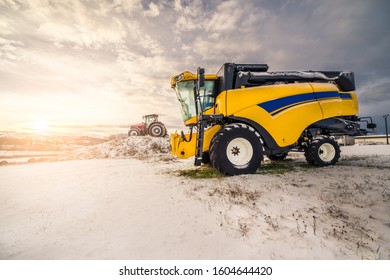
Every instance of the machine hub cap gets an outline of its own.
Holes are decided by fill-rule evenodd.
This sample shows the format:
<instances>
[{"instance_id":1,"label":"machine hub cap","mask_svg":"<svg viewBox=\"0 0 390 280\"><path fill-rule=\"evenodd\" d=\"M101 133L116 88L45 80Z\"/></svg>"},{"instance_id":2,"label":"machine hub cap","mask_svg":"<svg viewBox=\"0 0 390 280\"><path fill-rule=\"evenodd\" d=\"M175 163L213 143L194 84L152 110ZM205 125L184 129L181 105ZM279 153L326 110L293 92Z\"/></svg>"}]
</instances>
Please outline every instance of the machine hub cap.
<instances>
[{"instance_id":1,"label":"machine hub cap","mask_svg":"<svg viewBox=\"0 0 390 280\"><path fill-rule=\"evenodd\" d=\"M231 150L232 154L235 156L239 155L240 151L240 148L236 147L233 147Z\"/></svg>"},{"instance_id":2,"label":"machine hub cap","mask_svg":"<svg viewBox=\"0 0 390 280\"><path fill-rule=\"evenodd\" d=\"M153 128L153 132L156 136L157 135L161 133L161 128L157 126Z\"/></svg>"},{"instance_id":3,"label":"machine hub cap","mask_svg":"<svg viewBox=\"0 0 390 280\"><path fill-rule=\"evenodd\" d=\"M336 152L335 148L332 144L328 143L324 143L319 147L318 154L320 159L325 162L329 162L333 160L335 156Z\"/></svg>"},{"instance_id":4,"label":"machine hub cap","mask_svg":"<svg viewBox=\"0 0 390 280\"><path fill-rule=\"evenodd\" d=\"M247 165L250 161L253 155L253 149L251 143L247 140L243 138L236 138L234 139L228 143L226 152L228 160L233 164L237 166L243 165Z\"/></svg>"}]
</instances>

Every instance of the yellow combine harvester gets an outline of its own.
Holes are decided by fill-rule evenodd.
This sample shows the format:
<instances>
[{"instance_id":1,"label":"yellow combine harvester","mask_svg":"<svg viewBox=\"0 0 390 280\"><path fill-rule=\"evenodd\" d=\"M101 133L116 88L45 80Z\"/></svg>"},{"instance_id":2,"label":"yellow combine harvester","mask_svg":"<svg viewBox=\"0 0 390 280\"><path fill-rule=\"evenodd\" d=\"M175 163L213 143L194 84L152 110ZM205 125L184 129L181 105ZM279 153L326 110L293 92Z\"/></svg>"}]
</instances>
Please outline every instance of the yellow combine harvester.
<instances>
[{"instance_id":1,"label":"yellow combine harvester","mask_svg":"<svg viewBox=\"0 0 390 280\"><path fill-rule=\"evenodd\" d=\"M268 64L243 64L225 63L216 74L204 74L204 69L198 67L198 74L185 72L171 78L171 86L176 92L181 108L184 124L190 128L192 132L171 135L171 152L181 158L195 157L195 166L209 161L221 173L232 175L254 173L260 166L264 155L273 160L284 159L289 151L293 149L304 152L307 160L311 165L324 166L336 164L340 157L340 148L333 135L359 135L366 134L366 130L360 129L358 114L358 101L355 92L354 73L344 71L296 71L268 72ZM374 128L372 121L366 127Z\"/></svg>"}]
</instances>

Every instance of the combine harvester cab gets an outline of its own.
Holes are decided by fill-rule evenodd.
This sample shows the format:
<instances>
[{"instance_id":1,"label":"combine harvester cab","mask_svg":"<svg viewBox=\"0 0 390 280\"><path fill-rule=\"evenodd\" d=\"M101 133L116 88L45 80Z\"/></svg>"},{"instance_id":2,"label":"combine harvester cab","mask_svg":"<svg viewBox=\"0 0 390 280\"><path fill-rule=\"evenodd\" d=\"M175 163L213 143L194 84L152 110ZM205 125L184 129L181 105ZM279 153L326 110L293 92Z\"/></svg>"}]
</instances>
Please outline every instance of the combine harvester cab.
<instances>
[{"instance_id":1,"label":"combine harvester cab","mask_svg":"<svg viewBox=\"0 0 390 280\"><path fill-rule=\"evenodd\" d=\"M190 128L191 132L171 135L171 152L181 158L195 157L195 165L209 162L223 174L232 175L255 173L260 166L265 155L272 160L284 159L290 150L296 150L304 152L307 161L314 166L324 166L336 164L340 157L340 147L333 137L340 135L362 136L368 132L360 127L358 115L358 102L355 90L354 73L346 71L291 71L269 72L267 64L244 64L224 63L217 74L205 75L203 68L198 68L197 74L186 72L171 78L171 87L176 91L185 125ZM372 121L367 127L374 128Z\"/></svg>"}]
</instances>

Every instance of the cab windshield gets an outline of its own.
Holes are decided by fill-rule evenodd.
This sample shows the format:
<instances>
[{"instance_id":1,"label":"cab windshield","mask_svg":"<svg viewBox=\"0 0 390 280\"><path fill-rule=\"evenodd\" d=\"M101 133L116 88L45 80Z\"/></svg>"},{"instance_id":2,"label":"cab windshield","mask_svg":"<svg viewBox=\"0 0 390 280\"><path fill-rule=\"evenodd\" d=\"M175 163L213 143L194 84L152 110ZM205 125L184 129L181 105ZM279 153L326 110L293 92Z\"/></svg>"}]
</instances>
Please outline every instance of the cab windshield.
<instances>
[{"instance_id":1,"label":"cab windshield","mask_svg":"<svg viewBox=\"0 0 390 280\"><path fill-rule=\"evenodd\" d=\"M195 80L190 80L188 81L182 81L176 84L175 90L179 101L181 106L180 105L182 115L184 122L185 122L196 115L195 100ZM206 80L204 86L200 90L200 107L197 109L200 111L204 111L211 108L214 104L215 100L215 88L216 80Z\"/></svg>"}]
</instances>

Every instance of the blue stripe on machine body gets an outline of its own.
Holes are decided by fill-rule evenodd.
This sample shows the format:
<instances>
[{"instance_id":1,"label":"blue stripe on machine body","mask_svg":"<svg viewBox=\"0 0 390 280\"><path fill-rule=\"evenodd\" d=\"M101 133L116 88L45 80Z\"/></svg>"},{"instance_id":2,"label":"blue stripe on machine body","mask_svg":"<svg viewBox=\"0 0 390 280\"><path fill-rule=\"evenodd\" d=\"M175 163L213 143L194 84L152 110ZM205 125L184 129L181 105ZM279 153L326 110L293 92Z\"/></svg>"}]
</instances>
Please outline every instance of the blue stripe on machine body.
<instances>
[{"instance_id":1,"label":"blue stripe on machine body","mask_svg":"<svg viewBox=\"0 0 390 280\"><path fill-rule=\"evenodd\" d=\"M315 92L314 94L316 95L317 99L321 99L336 98L340 98L340 96L338 92L336 91L327 91L325 92Z\"/></svg>"},{"instance_id":2,"label":"blue stripe on machine body","mask_svg":"<svg viewBox=\"0 0 390 280\"><path fill-rule=\"evenodd\" d=\"M339 94L341 99L352 99L352 98L351 94L347 93L341 93Z\"/></svg>"},{"instance_id":3,"label":"blue stripe on machine body","mask_svg":"<svg viewBox=\"0 0 390 280\"><path fill-rule=\"evenodd\" d=\"M316 99L314 94L312 93L306 93L302 94L284 97L272 100L262 103L261 103L257 105L264 109L270 113L274 111L293 104L310 101Z\"/></svg>"},{"instance_id":4,"label":"blue stripe on machine body","mask_svg":"<svg viewBox=\"0 0 390 280\"><path fill-rule=\"evenodd\" d=\"M258 104L258 106L262 108L272 115L272 116L276 115L285 110L298 105L313 102L319 100L339 98L344 99L352 99L352 96L348 93L340 93L336 91L327 91L323 92L304 93L296 95L279 98Z\"/></svg>"}]
</instances>

